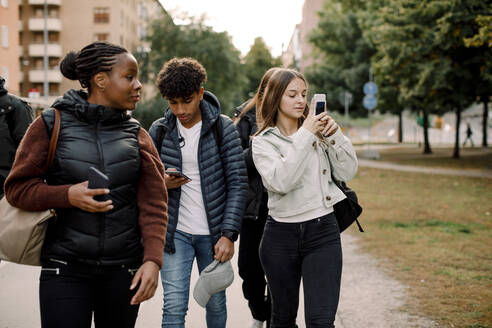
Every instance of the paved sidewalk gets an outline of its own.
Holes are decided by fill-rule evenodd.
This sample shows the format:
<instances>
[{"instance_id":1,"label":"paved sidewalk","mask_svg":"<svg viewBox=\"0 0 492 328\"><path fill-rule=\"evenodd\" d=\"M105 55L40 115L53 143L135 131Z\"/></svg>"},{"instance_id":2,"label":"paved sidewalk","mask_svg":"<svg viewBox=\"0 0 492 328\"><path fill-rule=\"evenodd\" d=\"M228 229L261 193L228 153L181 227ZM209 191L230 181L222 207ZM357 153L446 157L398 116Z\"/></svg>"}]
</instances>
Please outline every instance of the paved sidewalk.
<instances>
[{"instance_id":1,"label":"paved sidewalk","mask_svg":"<svg viewBox=\"0 0 492 328\"><path fill-rule=\"evenodd\" d=\"M336 328L426 328L437 327L431 320L420 317L412 316L404 312L404 306L407 296L406 291L407 287L383 273L376 260L361 251L357 245L358 238L363 238L364 234L356 232L352 234L345 231L342 236L344 262L340 303L336 321ZM39 275L39 268L19 265L2 262L0 266L0 328L30 328L39 327L38 279ZM227 289L228 321L227 328L247 328L251 322L250 313L241 291L241 280L237 274L237 255L232 259L236 276L233 284ZM162 301L162 290L160 286L153 299L144 303L141 307L136 328L160 328ZM204 310L192 299L190 303L186 326L188 328L205 328L205 317ZM305 328L302 296L297 321L300 328ZM193 270L192 281L192 287L197 278L196 265Z\"/></svg>"},{"instance_id":2,"label":"paved sidewalk","mask_svg":"<svg viewBox=\"0 0 492 328\"><path fill-rule=\"evenodd\" d=\"M425 167L404 165L381 161L358 158L359 166L363 167L367 167L393 170L402 171L423 173L432 174L447 175L462 176L471 177L488 178L492 178L492 174L485 171L477 170L464 170L450 169L430 167Z\"/></svg>"}]
</instances>

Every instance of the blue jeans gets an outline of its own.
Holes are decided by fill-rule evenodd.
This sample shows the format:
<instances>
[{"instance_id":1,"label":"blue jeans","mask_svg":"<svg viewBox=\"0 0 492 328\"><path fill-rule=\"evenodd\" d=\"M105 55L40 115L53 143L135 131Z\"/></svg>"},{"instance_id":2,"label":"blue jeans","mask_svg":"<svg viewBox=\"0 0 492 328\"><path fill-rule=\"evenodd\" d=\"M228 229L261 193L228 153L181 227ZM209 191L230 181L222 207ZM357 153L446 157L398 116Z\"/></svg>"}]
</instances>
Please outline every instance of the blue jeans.
<instances>
[{"instance_id":1,"label":"blue jeans","mask_svg":"<svg viewBox=\"0 0 492 328\"><path fill-rule=\"evenodd\" d=\"M260 246L260 258L267 277L272 299L272 311L271 328L296 328L296 319L298 307L300 282L302 277L304 293L305 319L307 328L329 328L333 327L339 299L342 264L342 254L339 229L334 213L329 214L309 221L298 223L283 223L275 221L268 217Z\"/></svg>"},{"instance_id":2,"label":"blue jeans","mask_svg":"<svg viewBox=\"0 0 492 328\"><path fill-rule=\"evenodd\" d=\"M164 300L162 324L163 328L185 328L185 318L188 308L190 289L190 283L191 273L194 259L196 256L199 272L200 272L213 261L213 247L212 236L208 235L194 235L179 231L175 231L174 240L176 252L174 254L164 253L161 274L162 283L164 291ZM224 291L212 295L206 307L206 320L208 328L225 328L227 316L226 301L226 295Z\"/></svg>"}]
</instances>

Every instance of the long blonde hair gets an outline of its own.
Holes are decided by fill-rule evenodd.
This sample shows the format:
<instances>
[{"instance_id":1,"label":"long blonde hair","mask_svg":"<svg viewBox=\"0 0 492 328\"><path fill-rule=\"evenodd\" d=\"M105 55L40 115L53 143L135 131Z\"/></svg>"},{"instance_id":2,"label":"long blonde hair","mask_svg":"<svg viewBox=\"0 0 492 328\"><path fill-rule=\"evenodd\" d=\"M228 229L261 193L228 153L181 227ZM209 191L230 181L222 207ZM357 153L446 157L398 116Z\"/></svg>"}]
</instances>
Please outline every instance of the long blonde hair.
<instances>
[{"instance_id":1,"label":"long blonde hair","mask_svg":"<svg viewBox=\"0 0 492 328\"><path fill-rule=\"evenodd\" d=\"M260 106L256 109L258 130L255 135L257 135L267 128L276 126L278 114L282 97L287 87L291 81L298 78L304 81L307 87L307 82L302 73L291 69L281 68L277 68L270 78L267 85ZM309 109L307 102L302 117L299 119L298 126L301 126L305 118L308 115Z\"/></svg>"}]
</instances>

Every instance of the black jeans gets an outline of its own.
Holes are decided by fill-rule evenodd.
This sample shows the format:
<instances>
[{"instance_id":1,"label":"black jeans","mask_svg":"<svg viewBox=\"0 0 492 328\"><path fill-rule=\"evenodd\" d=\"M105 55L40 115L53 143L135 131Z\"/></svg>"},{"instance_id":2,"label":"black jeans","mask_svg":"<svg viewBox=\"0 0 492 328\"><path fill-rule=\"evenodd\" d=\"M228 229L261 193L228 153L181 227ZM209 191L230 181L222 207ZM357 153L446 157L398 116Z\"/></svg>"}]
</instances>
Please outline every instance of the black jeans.
<instances>
[{"instance_id":1,"label":"black jeans","mask_svg":"<svg viewBox=\"0 0 492 328\"><path fill-rule=\"evenodd\" d=\"M139 309L139 305L130 305L130 301L139 286L130 292L129 288L133 277L140 265L110 267L92 266L81 264L67 264L51 260L43 264L41 271L39 291L40 302L41 322L43 328L60 328L64 327L79 328L90 328L93 312L95 327L134 327Z\"/></svg>"},{"instance_id":2,"label":"black jeans","mask_svg":"<svg viewBox=\"0 0 492 328\"><path fill-rule=\"evenodd\" d=\"M239 274L243 281L242 285L243 295L248 301L248 305L251 311L253 318L260 321L267 321L267 328L269 328L269 323L271 315L271 301L268 291L265 276L259 257L259 247L263 233L267 215L259 216L257 220L243 219L241 228L238 258L238 262Z\"/></svg>"},{"instance_id":3,"label":"black jeans","mask_svg":"<svg viewBox=\"0 0 492 328\"><path fill-rule=\"evenodd\" d=\"M302 276L304 292L305 320L307 328L322 327L333 327L339 299L342 264L342 254L339 229L333 212L325 216L301 223L279 223L269 217L266 223L262 241L260 247L260 258L267 277L272 299L272 311L271 328L294 328L298 309L300 281Z\"/></svg>"}]
</instances>

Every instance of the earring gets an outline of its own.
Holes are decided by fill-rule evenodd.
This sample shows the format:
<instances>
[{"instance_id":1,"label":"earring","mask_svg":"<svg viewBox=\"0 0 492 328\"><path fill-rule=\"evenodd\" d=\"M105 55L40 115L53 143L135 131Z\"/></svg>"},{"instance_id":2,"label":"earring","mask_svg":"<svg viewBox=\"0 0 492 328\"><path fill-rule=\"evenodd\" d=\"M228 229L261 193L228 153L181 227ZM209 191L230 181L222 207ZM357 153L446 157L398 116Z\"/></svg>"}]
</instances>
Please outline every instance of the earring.
<instances>
[{"instance_id":1,"label":"earring","mask_svg":"<svg viewBox=\"0 0 492 328\"><path fill-rule=\"evenodd\" d=\"M100 87L101 92L103 92L104 94L105 88L104 87Z\"/></svg>"}]
</instances>

